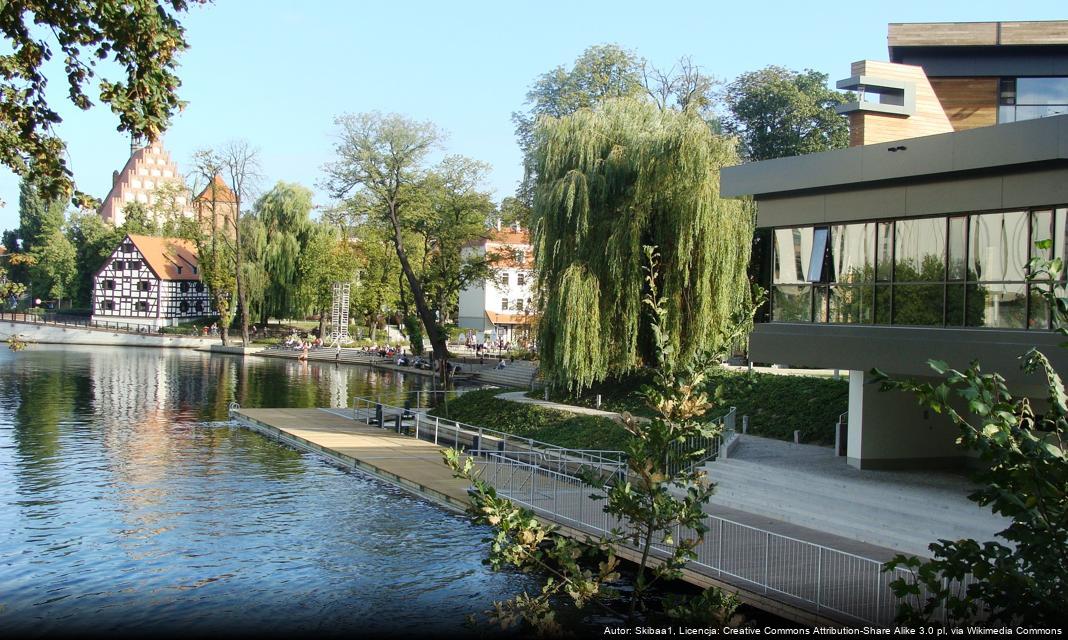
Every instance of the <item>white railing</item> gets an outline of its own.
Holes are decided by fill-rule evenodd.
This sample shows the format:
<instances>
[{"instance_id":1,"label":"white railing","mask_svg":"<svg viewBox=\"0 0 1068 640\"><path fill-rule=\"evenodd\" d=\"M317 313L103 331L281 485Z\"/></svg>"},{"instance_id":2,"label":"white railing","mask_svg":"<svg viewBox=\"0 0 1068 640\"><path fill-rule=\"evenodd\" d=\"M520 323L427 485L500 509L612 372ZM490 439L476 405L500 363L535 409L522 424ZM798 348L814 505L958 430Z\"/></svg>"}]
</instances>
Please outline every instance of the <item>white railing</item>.
<instances>
[{"instance_id":1,"label":"white railing","mask_svg":"<svg viewBox=\"0 0 1068 640\"><path fill-rule=\"evenodd\" d=\"M488 428L471 425L446 418L428 415L425 410L435 399L433 392L412 393L404 407L382 402L382 397L355 397L353 401L353 418L360 422L389 429L440 445L467 451L492 451L500 455L539 466L576 474L582 469L597 467L610 473L625 473L626 455L623 451L572 449Z\"/></svg>"},{"instance_id":2,"label":"white railing","mask_svg":"<svg viewBox=\"0 0 1068 640\"><path fill-rule=\"evenodd\" d=\"M708 514L704 523L708 530L695 550L698 557L687 565L691 570L769 597L848 623L868 623L889 624L894 620L898 602L888 586L894 579L913 575L906 571L883 573L883 562L771 532ZM492 451L471 451L482 472L482 477L503 496L550 520L593 535L614 537L629 530L626 523L604 511L604 501L590 498L594 490L584 481L568 473L527 463ZM675 541L694 539L695 533L675 528ZM654 545L653 554L662 558L670 555L670 547Z\"/></svg>"},{"instance_id":3,"label":"white railing","mask_svg":"<svg viewBox=\"0 0 1068 640\"><path fill-rule=\"evenodd\" d=\"M595 490L584 478L593 472L606 483L627 477L626 454L619 451L581 450L571 449L426 414L422 405L403 407L381 403L379 398L355 397L353 405L354 419L468 453L480 468L482 477L502 496L550 520L593 535L614 537L627 531L627 524L604 511L604 501L591 498ZM695 549L697 557L686 566L699 573L848 624L893 624L899 603L888 585L899 577L914 582L915 576L907 570L884 571L881 561L775 533L713 515L705 515L707 531ZM724 429L714 443L696 443L706 448L701 459L708 460L724 450L736 435L734 407L719 420ZM675 541L694 539L696 533L676 527ZM668 557L670 548L654 544L654 555ZM928 592L922 587L919 602L926 602ZM972 581L970 577L956 587L962 590ZM935 617L944 619L945 611L940 608Z\"/></svg>"},{"instance_id":4,"label":"white railing","mask_svg":"<svg viewBox=\"0 0 1068 640\"><path fill-rule=\"evenodd\" d=\"M672 453L667 465L669 473L674 475L681 471L688 471L710 460L715 460L735 436L736 412L736 407L730 407L729 411L724 415L711 421L710 424L719 425L719 432L713 436L692 436L671 445ZM701 452L697 456L691 459L686 458L694 452Z\"/></svg>"}]
</instances>

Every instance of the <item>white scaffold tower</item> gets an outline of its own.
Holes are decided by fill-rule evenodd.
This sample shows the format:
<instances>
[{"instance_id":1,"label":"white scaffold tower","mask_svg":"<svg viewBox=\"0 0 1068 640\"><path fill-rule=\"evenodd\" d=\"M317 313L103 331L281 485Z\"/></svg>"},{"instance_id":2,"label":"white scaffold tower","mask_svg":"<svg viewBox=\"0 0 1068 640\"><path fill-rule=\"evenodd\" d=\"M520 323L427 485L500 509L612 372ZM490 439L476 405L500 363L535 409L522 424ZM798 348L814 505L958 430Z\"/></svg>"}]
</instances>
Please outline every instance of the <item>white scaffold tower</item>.
<instances>
[{"instance_id":1,"label":"white scaffold tower","mask_svg":"<svg viewBox=\"0 0 1068 640\"><path fill-rule=\"evenodd\" d=\"M350 288L350 282L334 282L333 287L331 318L331 346L337 346L351 341L348 331L349 323Z\"/></svg>"}]
</instances>

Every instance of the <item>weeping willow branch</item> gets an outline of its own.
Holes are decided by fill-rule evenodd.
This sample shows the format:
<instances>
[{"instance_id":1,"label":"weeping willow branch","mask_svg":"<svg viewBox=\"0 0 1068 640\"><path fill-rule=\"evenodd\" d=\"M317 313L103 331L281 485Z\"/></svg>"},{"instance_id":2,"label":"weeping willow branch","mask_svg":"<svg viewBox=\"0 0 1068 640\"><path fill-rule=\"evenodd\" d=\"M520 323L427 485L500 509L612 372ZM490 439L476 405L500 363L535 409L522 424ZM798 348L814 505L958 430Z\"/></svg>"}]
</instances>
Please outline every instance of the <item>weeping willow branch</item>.
<instances>
[{"instance_id":1,"label":"weeping willow branch","mask_svg":"<svg viewBox=\"0 0 1068 640\"><path fill-rule=\"evenodd\" d=\"M658 285L667 305L664 329L676 358L683 365L704 350L721 346L736 310L750 301L746 274L754 225L750 202L719 197L719 168L739 162L733 141L714 134L703 120L691 113L666 110L636 99L622 98L560 118L542 117L535 131L537 175L533 216L534 248L539 269L537 284L543 301L543 320L539 326L539 347L544 374L551 383L573 390L656 361L646 314L642 313L641 302L645 287L642 265L644 244L659 246L662 261Z\"/></svg>"}]
</instances>

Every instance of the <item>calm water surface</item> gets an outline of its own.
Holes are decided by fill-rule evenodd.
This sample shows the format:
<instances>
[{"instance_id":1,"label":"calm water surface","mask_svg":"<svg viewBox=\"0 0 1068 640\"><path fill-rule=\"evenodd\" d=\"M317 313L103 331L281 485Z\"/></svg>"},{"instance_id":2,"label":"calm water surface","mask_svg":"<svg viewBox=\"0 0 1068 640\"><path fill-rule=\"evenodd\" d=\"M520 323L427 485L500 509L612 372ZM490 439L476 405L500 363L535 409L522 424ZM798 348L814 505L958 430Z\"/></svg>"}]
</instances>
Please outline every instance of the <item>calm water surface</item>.
<instances>
[{"instance_id":1,"label":"calm water surface","mask_svg":"<svg viewBox=\"0 0 1068 640\"><path fill-rule=\"evenodd\" d=\"M54 347L35 345L20 353L0 349L0 629L5 633L184 631L299 631L334 634L368 632L463 632L466 613L480 612L530 586L530 577L483 568L485 529L380 482L336 468L226 422L226 405L233 399L245 406L280 407L343 406L351 395L416 387L422 382L366 368L255 358L245 362L230 356L136 348Z\"/></svg>"}]
</instances>

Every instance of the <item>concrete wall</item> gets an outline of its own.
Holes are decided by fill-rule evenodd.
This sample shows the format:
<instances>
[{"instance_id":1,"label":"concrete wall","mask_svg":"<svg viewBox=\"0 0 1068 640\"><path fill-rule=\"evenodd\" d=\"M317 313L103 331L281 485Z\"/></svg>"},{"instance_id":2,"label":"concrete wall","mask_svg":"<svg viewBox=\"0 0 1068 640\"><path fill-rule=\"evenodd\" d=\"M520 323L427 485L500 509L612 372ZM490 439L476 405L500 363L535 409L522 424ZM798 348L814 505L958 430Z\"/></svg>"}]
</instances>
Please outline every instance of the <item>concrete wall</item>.
<instances>
[{"instance_id":1,"label":"concrete wall","mask_svg":"<svg viewBox=\"0 0 1068 640\"><path fill-rule=\"evenodd\" d=\"M960 467L967 466L974 456L954 443L960 430L946 417L919 405L914 395L898 391L880 392L878 384L866 384L867 373L859 371L849 371L849 417L847 455L849 464L860 469L903 469ZM921 382L936 382L936 378L912 378Z\"/></svg>"},{"instance_id":2,"label":"concrete wall","mask_svg":"<svg viewBox=\"0 0 1068 640\"><path fill-rule=\"evenodd\" d=\"M218 337L200 338L181 336L172 336L148 333L141 335L97 329L90 329L5 321L0 321L0 340L6 340L13 336L31 343L103 345L181 348L196 348L218 343Z\"/></svg>"}]
</instances>

